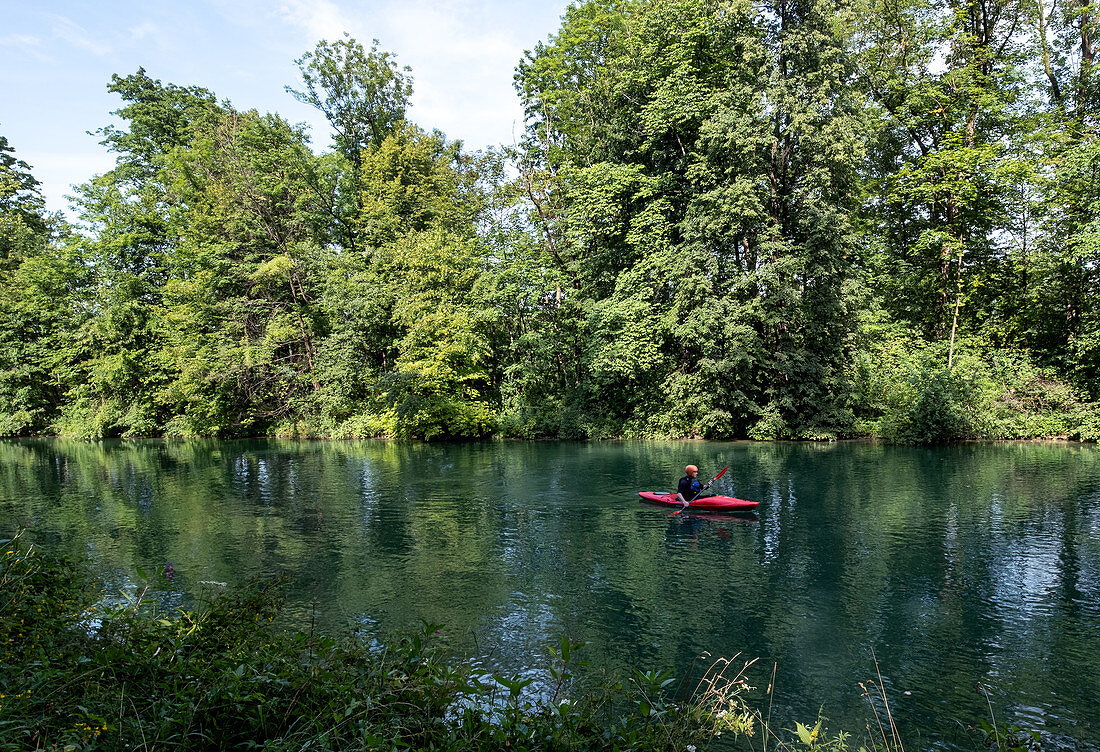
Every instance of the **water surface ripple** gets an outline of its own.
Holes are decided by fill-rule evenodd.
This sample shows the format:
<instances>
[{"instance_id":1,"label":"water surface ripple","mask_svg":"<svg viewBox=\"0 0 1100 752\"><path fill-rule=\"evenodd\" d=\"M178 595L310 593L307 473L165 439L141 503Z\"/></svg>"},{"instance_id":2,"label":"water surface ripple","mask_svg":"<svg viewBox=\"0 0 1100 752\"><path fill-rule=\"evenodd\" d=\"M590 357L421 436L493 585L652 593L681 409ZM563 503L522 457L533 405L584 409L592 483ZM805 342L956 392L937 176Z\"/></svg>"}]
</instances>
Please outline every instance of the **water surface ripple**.
<instances>
[{"instance_id":1,"label":"water surface ripple","mask_svg":"<svg viewBox=\"0 0 1100 752\"><path fill-rule=\"evenodd\" d=\"M29 440L0 442L0 535L24 525L71 555L84 559L114 588L134 587L133 572L172 563L177 577L166 603L185 603L217 582L238 582L254 574L293 574L287 618L294 625L378 632L438 622L453 652L485 670L538 676L548 663L545 647L565 635L588 643L582 652L594 670L667 669L693 677L714 657L759 658L749 676L764 688L775 671L774 717L811 723L822 708L832 728L861 732L869 717L859 684L881 676L910 749L956 747L963 728L988 717L985 690L999 719L1038 729L1054 744L1100 749L1100 451L1094 446L1047 444L972 445L939 449L887 447L864 443L830 445L660 442L413 445L379 442L80 442ZM757 515L720 517L680 515L638 501L635 491L671 489L688 461L711 474L731 465L715 490L761 502Z\"/></svg>"}]
</instances>

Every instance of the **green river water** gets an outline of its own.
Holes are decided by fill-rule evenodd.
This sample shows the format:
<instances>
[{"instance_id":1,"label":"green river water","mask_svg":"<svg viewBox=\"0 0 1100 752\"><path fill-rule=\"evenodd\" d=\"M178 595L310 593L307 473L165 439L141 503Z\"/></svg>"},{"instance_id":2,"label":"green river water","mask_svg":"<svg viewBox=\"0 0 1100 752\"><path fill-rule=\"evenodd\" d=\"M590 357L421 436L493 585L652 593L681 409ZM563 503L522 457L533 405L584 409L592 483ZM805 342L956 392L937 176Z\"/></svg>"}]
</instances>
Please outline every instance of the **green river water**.
<instances>
[{"instance_id":1,"label":"green river water","mask_svg":"<svg viewBox=\"0 0 1100 752\"><path fill-rule=\"evenodd\" d=\"M584 641L589 670L667 669L691 677L715 657L759 658L749 671L759 704L775 670L772 716L787 728L825 713L830 728L864 732L869 710L859 685L881 675L908 749L957 748L967 739L962 729L990 716L978 684L986 685L997 720L1041 730L1051 746L1100 750L1100 449L1093 445L1039 444L970 445L935 449L888 447L869 443L783 444L681 442L412 444L377 442L82 442L28 440L0 442L0 536L30 526L41 540L90 564L114 592L135 588L135 571L173 565L173 585L158 594L169 605L184 605L201 592L257 574L291 573L287 618L296 627L379 632L438 622L453 654L485 671L544 676L547 649L564 635ZM698 464L705 479L731 466L713 490L761 502L756 515L704 518L640 502L635 491L672 489L686 462Z\"/></svg>"}]
</instances>

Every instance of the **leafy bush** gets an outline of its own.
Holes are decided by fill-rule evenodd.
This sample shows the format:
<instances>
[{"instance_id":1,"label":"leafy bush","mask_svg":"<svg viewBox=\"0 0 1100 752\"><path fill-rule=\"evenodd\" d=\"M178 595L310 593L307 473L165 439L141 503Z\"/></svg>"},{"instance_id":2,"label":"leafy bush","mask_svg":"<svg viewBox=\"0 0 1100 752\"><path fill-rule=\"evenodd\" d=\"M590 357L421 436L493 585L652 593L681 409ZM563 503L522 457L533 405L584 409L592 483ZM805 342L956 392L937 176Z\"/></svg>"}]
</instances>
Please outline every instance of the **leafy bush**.
<instances>
[{"instance_id":1,"label":"leafy bush","mask_svg":"<svg viewBox=\"0 0 1100 752\"><path fill-rule=\"evenodd\" d=\"M762 410L759 419L750 429L748 433L750 439L761 441L788 438L789 429L781 416L777 406L770 404Z\"/></svg>"},{"instance_id":2,"label":"leafy bush","mask_svg":"<svg viewBox=\"0 0 1100 752\"><path fill-rule=\"evenodd\" d=\"M901 417L897 437L909 443L924 444L940 444L980 436L977 417L977 406L978 390L972 381L954 371L945 369L934 373L922 372L912 377L915 397Z\"/></svg>"},{"instance_id":3,"label":"leafy bush","mask_svg":"<svg viewBox=\"0 0 1100 752\"><path fill-rule=\"evenodd\" d=\"M1074 413L1072 437L1084 441L1090 441L1095 442L1100 441L1100 403L1094 403L1080 406Z\"/></svg>"},{"instance_id":4,"label":"leafy bush","mask_svg":"<svg viewBox=\"0 0 1100 752\"><path fill-rule=\"evenodd\" d=\"M1096 441L1100 432L1095 410L1089 409L1078 392L1047 369L1038 368L1023 354L983 348L978 342L961 342L949 369L944 343L924 342L907 333L888 328L875 334L857 360L854 379L857 386L854 400L864 432L901 443L932 444L972 439L1018 439L1062 437Z\"/></svg>"},{"instance_id":5,"label":"leafy bush","mask_svg":"<svg viewBox=\"0 0 1100 752\"><path fill-rule=\"evenodd\" d=\"M276 582L254 582L239 591L226 592L197 610L162 615L146 596L152 584L125 606L105 606L96 587L74 574L71 565L43 554L19 536L4 548L0 578L0 703L0 750L141 748L222 749L266 745L270 748L415 746L437 734L456 694L466 690L466 679L442 662L442 652L428 647L422 635L411 635L379 649L363 642L280 632L272 626L280 605Z\"/></svg>"}]
</instances>

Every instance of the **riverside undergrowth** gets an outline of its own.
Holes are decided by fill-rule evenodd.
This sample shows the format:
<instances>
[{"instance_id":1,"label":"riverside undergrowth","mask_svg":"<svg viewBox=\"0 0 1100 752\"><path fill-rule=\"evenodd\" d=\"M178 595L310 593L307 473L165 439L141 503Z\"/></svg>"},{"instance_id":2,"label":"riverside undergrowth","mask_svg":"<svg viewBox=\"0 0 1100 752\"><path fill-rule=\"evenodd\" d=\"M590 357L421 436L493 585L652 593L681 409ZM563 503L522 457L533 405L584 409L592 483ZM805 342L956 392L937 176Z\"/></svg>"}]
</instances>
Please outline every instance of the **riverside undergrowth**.
<instances>
[{"instance_id":1,"label":"riverside undergrowth","mask_svg":"<svg viewBox=\"0 0 1100 752\"><path fill-rule=\"evenodd\" d=\"M221 592L194 608L165 611L155 591L172 588L170 566L151 578L140 572L144 587L120 601L78 566L43 551L23 531L0 546L0 752L31 750L361 750L700 750L722 739L752 750L904 750L891 718L876 719L878 738L857 747L844 732L830 735L821 718L812 726L796 723L789 731L747 703L746 664L719 658L693 689L674 695L675 680L667 673L634 671L629 677L593 682L585 679L577 652L582 644L565 638L550 650L544 688L530 692L531 679L513 676L479 677L447 654L440 625L424 624L421 630L382 641L352 634L341 638L283 630L276 626L281 602L279 579L258 580ZM983 737L1005 751L1011 736L991 727Z\"/></svg>"}]
</instances>

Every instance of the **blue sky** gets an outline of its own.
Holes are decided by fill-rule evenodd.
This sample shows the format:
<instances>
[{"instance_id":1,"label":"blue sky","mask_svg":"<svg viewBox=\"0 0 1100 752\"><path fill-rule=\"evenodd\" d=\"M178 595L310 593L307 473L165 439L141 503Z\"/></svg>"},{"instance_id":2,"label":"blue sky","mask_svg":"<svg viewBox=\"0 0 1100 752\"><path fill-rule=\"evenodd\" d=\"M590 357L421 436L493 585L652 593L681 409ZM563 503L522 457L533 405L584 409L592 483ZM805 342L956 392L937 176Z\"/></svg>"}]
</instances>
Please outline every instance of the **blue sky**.
<instances>
[{"instance_id":1,"label":"blue sky","mask_svg":"<svg viewBox=\"0 0 1100 752\"><path fill-rule=\"evenodd\" d=\"M524 52L557 31L568 0L434 0L243 0L220 2L213 0L68 2L7 0L0 35L0 131L42 184L49 210L66 210L71 185L110 169L114 160L88 133L114 121L109 113L122 103L105 89L113 73L127 75L144 66L148 75L167 83L202 86L241 109L277 112L291 121L309 123L316 150L329 146L329 131L318 112L294 100L283 88L299 81L294 61L322 38L335 39L346 31L367 46L377 37L381 49L396 53L399 64L412 66L415 91L409 117L425 128L438 128L473 149L514 141L522 129L522 113L512 87L512 71Z\"/></svg>"}]
</instances>

